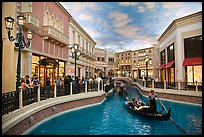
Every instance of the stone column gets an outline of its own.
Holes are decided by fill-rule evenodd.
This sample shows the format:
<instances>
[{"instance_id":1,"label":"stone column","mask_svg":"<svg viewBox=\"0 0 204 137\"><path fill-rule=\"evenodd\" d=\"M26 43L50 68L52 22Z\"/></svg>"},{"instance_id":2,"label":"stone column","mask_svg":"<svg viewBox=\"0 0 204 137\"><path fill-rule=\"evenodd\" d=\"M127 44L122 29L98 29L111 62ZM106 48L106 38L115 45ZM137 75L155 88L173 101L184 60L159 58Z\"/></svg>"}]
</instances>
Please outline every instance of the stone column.
<instances>
[{"instance_id":1,"label":"stone column","mask_svg":"<svg viewBox=\"0 0 204 137\"><path fill-rule=\"evenodd\" d=\"M72 88L73 82L70 82L70 95L72 95Z\"/></svg>"},{"instance_id":2,"label":"stone column","mask_svg":"<svg viewBox=\"0 0 204 137\"><path fill-rule=\"evenodd\" d=\"M154 80L152 80L152 89L154 89Z\"/></svg>"},{"instance_id":3,"label":"stone column","mask_svg":"<svg viewBox=\"0 0 204 137\"><path fill-rule=\"evenodd\" d=\"M100 82L98 82L98 91L100 91Z\"/></svg>"},{"instance_id":4,"label":"stone column","mask_svg":"<svg viewBox=\"0 0 204 137\"><path fill-rule=\"evenodd\" d=\"M166 81L164 79L164 89L166 89Z\"/></svg>"},{"instance_id":5,"label":"stone column","mask_svg":"<svg viewBox=\"0 0 204 137\"><path fill-rule=\"evenodd\" d=\"M40 84L38 84L37 97L37 101L40 102Z\"/></svg>"},{"instance_id":6,"label":"stone column","mask_svg":"<svg viewBox=\"0 0 204 137\"><path fill-rule=\"evenodd\" d=\"M178 83L178 88L179 92L181 88L181 83L179 81Z\"/></svg>"},{"instance_id":7,"label":"stone column","mask_svg":"<svg viewBox=\"0 0 204 137\"><path fill-rule=\"evenodd\" d=\"M102 90L100 91L104 91L103 88L104 90L103 83L103 79L101 82L102 86Z\"/></svg>"},{"instance_id":8,"label":"stone column","mask_svg":"<svg viewBox=\"0 0 204 137\"><path fill-rule=\"evenodd\" d=\"M54 97L55 99L57 97L56 93L57 95L56 84L57 83L54 83Z\"/></svg>"},{"instance_id":9,"label":"stone column","mask_svg":"<svg viewBox=\"0 0 204 137\"><path fill-rule=\"evenodd\" d=\"M19 109L22 109L23 107L23 101L22 92L23 92L21 87L20 89L19 87Z\"/></svg>"},{"instance_id":10,"label":"stone column","mask_svg":"<svg viewBox=\"0 0 204 137\"><path fill-rule=\"evenodd\" d=\"M87 93L87 82L85 82L85 93Z\"/></svg>"}]
</instances>

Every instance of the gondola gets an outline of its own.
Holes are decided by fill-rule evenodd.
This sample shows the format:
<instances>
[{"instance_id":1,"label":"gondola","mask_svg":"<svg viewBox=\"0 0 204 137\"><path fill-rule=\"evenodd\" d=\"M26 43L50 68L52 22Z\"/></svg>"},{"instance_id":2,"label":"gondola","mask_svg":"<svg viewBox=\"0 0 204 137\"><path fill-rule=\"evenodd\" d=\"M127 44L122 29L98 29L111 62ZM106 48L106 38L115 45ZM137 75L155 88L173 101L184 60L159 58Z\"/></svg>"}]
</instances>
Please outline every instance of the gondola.
<instances>
[{"instance_id":1,"label":"gondola","mask_svg":"<svg viewBox=\"0 0 204 137\"><path fill-rule=\"evenodd\" d=\"M170 119L171 115L171 108L169 107L168 113L164 114L160 113L162 112L150 113L150 107L145 105L144 106L136 107L134 105L134 108L131 101L125 101L125 103L128 109L134 113L138 114L142 116L150 118L161 121L166 121Z\"/></svg>"},{"instance_id":2,"label":"gondola","mask_svg":"<svg viewBox=\"0 0 204 137\"><path fill-rule=\"evenodd\" d=\"M121 96L126 96L128 93L126 88L119 88L118 95Z\"/></svg>"}]
</instances>

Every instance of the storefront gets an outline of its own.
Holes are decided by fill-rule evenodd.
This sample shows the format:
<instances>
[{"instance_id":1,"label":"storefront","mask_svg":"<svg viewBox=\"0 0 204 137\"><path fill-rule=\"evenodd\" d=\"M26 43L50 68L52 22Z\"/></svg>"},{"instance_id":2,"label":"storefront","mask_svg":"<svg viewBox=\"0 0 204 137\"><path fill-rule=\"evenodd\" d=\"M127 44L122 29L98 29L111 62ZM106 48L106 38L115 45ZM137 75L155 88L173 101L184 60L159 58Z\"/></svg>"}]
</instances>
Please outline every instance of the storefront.
<instances>
[{"instance_id":1,"label":"storefront","mask_svg":"<svg viewBox=\"0 0 204 137\"><path fill-rule=\"evenodd\" d=\"M185 77L187 82L193 82L195 84L196 80L198 82L202 82L202 35L198 36L196 36L184 39L184 48L185 58L183 62L183 66L185 67Z\"/></svg>"},{"instance_id":2,"label":"storefront","mask_svg":"<svg viewBox=\"0 0 204 137\"><path fill-rule=\"evenodd\" d=\"M46 78L50 78L51 84L52 85L53 85L57 77L64 79L65 73L65 62L63 61L58 60L50 58L43 56L37 55L33 54L35 55L32 55L32 76L37 75L42 85L45 85L45 82Z\"/></svg>"}]
</instances>

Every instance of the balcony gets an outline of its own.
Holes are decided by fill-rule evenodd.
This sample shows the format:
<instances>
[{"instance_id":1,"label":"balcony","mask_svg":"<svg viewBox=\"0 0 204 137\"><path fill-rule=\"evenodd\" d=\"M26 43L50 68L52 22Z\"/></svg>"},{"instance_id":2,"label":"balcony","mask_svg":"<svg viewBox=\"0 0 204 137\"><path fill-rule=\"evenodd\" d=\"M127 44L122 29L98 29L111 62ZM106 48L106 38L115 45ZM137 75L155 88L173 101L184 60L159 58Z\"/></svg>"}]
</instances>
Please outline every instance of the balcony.
<instances>
[{"instance_id":1,"label":"balcony","mask_svg":"<svg viewBox=\"0 0 204 137\"><path fill-rule=\"evenodd\" d=\"M65 35L61 32L56 29L52 26L50 25L45 25L47 26L43 26L43 32L44 36L46 39L50 39L50 41L55 43L56 45L67 46L68 44L68 36Z\"/></svg>"},{"instance_id":2,"label":"balcony","mask_svg":"<svg viewBox=\"0 0 204 137\"><path fill-rule=\"evenodd\" d=\"M88 57L88 54L87 53L89 52L84 49L82 50L82 54L84 57Z\"/></svg>"},{"instance_id":3,"label":"balcony","mask_svg":"<svg viewBox=\"0 0 204 137\"><path fill-rule=\"evenodd\" d=\"M32 12L21 12L21 15L23 15L27 18L25 19L24 20L24 27L28 29L37 30L39 29L39 18L31 13Z\"/></svg>"}]
</instances>

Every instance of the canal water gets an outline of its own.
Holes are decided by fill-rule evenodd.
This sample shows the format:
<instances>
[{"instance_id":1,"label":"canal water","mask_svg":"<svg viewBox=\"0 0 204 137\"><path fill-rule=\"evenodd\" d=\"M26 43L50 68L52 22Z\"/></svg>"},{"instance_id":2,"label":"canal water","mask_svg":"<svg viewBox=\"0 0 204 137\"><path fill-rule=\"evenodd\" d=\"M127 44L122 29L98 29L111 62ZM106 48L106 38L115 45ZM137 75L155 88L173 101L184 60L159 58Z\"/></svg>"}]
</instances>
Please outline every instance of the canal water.
<instances>
[{"instance_id":1,"label":"canal water","mask_svg":"<svg viewBox=\"0 0 204 137\"><path fill-rule=\"evenodd\" d=\"M151 119L146 118L130 112L126 107L124 101L126 100L115 92L113 95L108 97L102 104L89 107L64 113L47 121L43 121L36 127L29 132L28 135L183 135L184 133L179 130L170 120L166 121L159 121ZM188 131L188 134L195 135L202 135L202 106L185 104L176 102L166 101L163 100L162 102L167 109L171 106L173 120L181 127ZM140 94L137 89L133 88L128 88L128 97L131 98L139 96L145 103L149 101L148 99ZM157 110L161 110L161 105L157 100Z\"/></svg>"}]
</instances>

